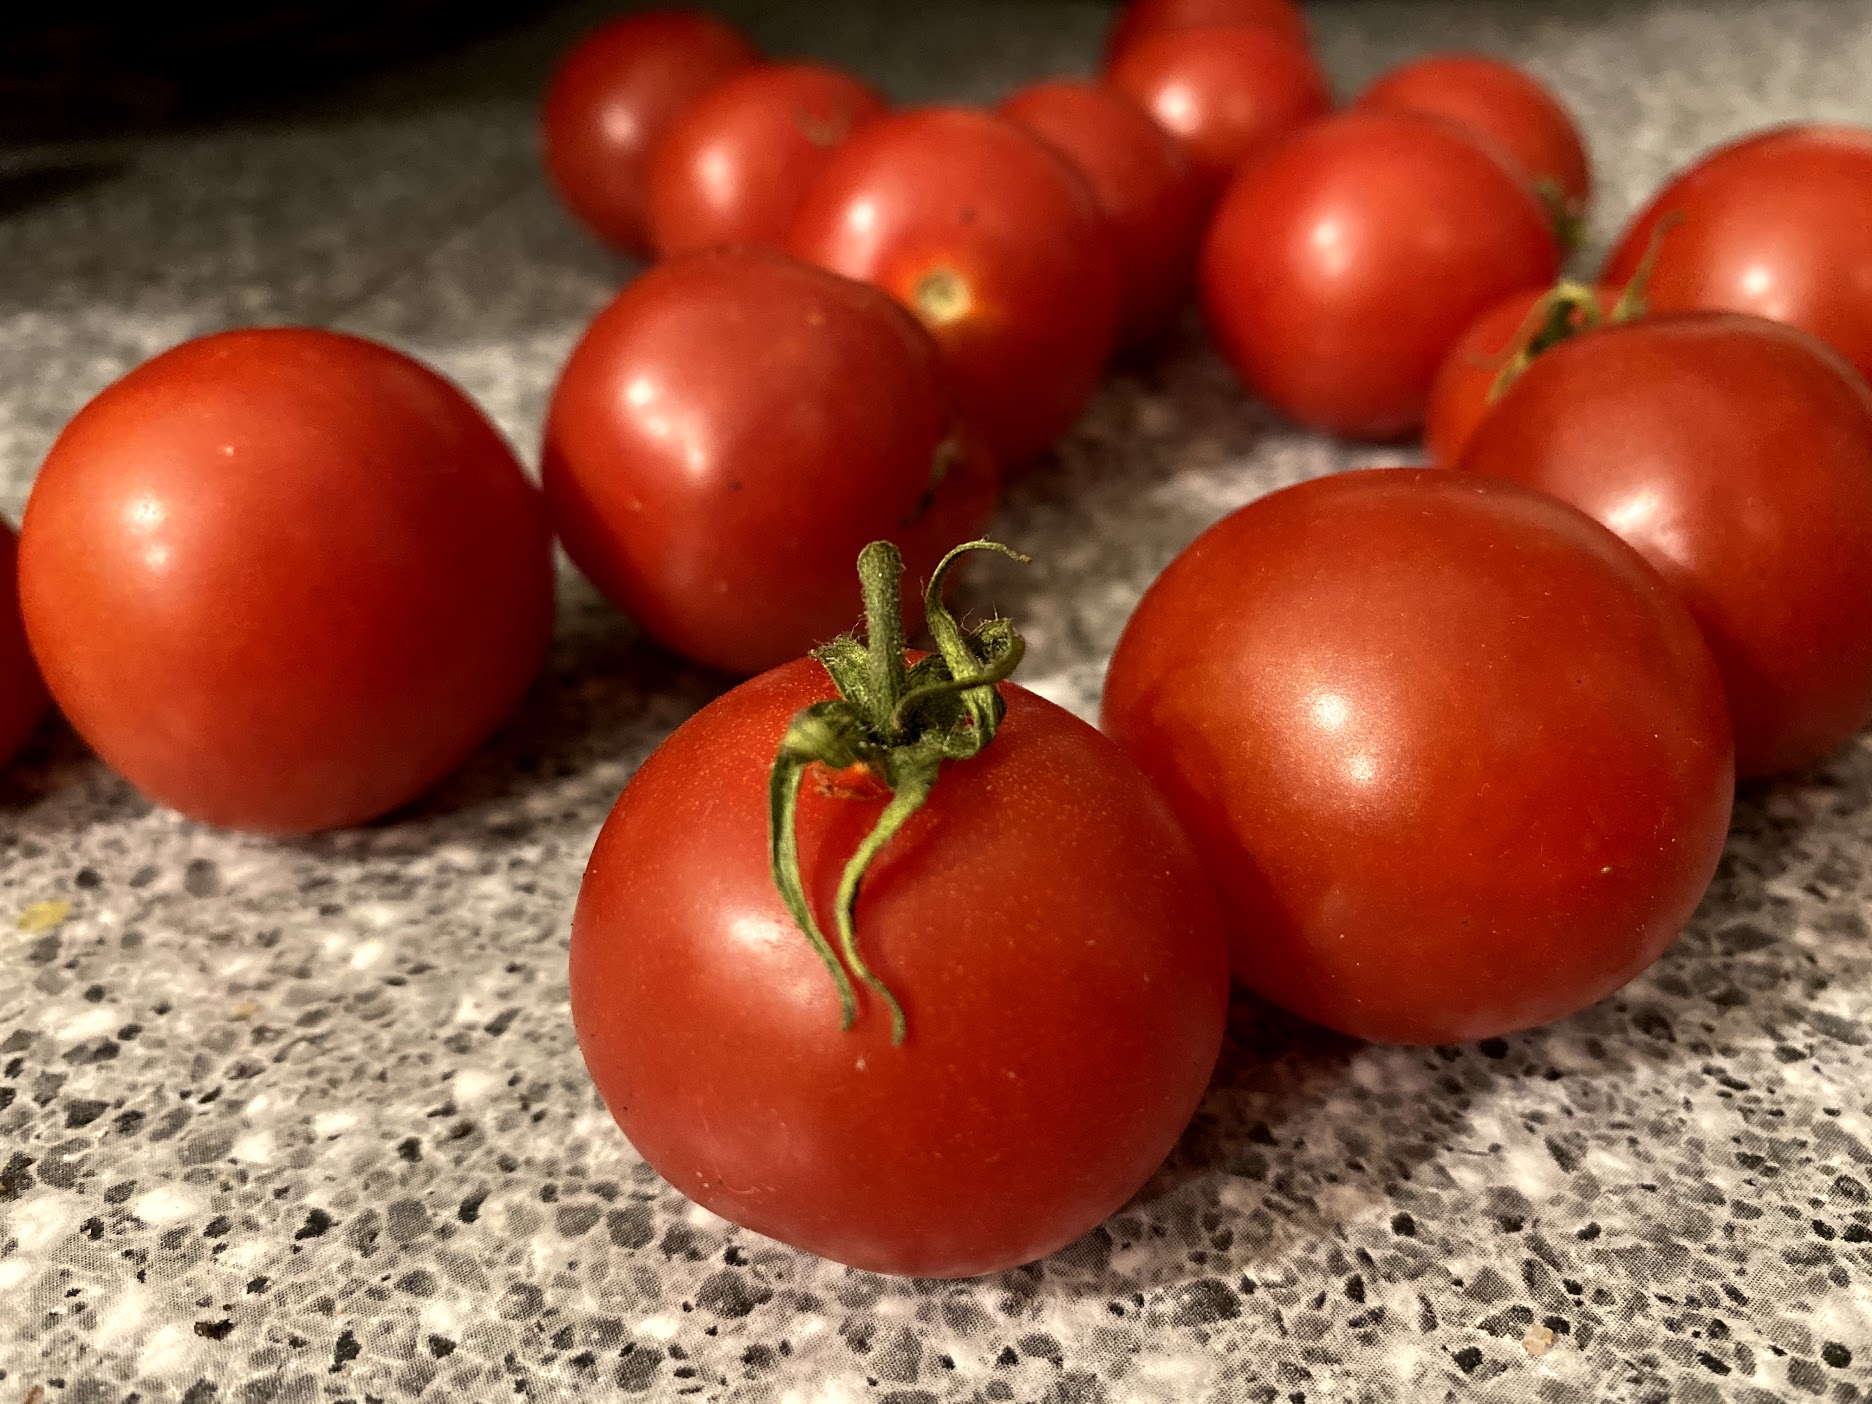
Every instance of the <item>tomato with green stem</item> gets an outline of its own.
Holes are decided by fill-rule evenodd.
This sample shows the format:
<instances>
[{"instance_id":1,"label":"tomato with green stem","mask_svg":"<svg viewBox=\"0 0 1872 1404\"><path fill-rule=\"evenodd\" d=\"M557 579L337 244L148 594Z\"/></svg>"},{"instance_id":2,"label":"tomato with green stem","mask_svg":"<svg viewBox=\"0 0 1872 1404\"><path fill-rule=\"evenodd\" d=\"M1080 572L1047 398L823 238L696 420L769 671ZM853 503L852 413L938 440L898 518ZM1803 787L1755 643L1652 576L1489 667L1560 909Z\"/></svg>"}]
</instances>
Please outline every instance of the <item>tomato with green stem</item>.
<instances>
[{"instance_id":1,"label":"tomato with green stem","mask_svg":"<svg viewBox=\"0 0 1872 1404\"><path fill-rule=\"evenodd\" d=\"M1454 467L1469 439L1507 384L1532 358L1563 339L1608 322L1628 321L1642 312L1642 298L1622 296L1616 289L1590 288L1566 279L1556 286L1524 290L1502 299L1477 318L1446 354L1429 391L1424 424L1425 447L1431 462L1442 467Z\"/></svg>"},{"instance_id":2,"label":"tomato with green stem","mask_svg":"<svg viewBox=\"0 0 1872 1404\"><path fill-rule=\"evenodd\" d=\"M1672 314L1583 334L1543 353L1509 386L1470 442L1457 466L1537 487L1591 514L1639 550L1680 593L1716 656L1733 718L1739 772L1746 777L1791 772L1825 757L1872 720L1872 393L1855 371L1820 340L1783 324L1737 314Z\"/></svg>"},{"instance_id":3,"label":"tomato with green stem","mask_svg":"<svg viewBox=\"0 0 1872 1404\"><path fill-rule=\"evenodd\" d=\"M1187 840L1150 784L1110 741L1060 708L1003 680L1020 657L1019 635L1003 620L964 631L943 606L940 567L924 595L935 655L907 655L899 622L901 560L883 543L863 553L867 643L850 638L742 684L682 725L630 781L599 836L579 896L571 943L571 997L581 1049L600 1092L632 1144L671 1184L716 1214L803 1249L864 1269L929 1277L964 1277L1028 1263L1088 1232L1136 1192L1172 1147L1198 1103L1220 1048L1227 1007L1227 954L1213 899Z\"/></svg>"}]
</instances>

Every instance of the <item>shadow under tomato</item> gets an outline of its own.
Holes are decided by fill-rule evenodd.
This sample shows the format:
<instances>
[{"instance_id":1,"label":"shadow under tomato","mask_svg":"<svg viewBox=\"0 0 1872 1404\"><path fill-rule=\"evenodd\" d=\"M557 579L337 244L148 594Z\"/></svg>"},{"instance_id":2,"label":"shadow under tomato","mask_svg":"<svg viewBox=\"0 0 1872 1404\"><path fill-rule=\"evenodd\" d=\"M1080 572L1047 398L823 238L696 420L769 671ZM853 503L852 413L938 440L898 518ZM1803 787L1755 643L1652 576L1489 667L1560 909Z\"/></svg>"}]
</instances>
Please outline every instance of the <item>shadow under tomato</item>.
<instances>
[{"instance_id":1,"label":"shadow under tomato","mask_svg":"<svg viewBox=\"0 0 1872 1404\"><path fill-rule=\"evenodd\" d=\"M99 824L129 822L148 814L155 805L97 758L55 708L47 713L15 758L0 771L0 831L21 833L39 839L81 832Z\"/></svg>"},{"instance_id":2,"label":"shadow under tomato","mask_svg":"<svg viewBox=\"0 0 1872 1404\"><path fill-rule=\"evenodd\" d=\"M536 830L571 825L597 829L629 774L669 733L700 708L736 684L736 679L699 667L652 644L583 582L563 580L555 640L543 670L510 719L456 770L414 802L367 826L373 856L420 853L446 842L494 848L510 845ZM286 841L303 850L320 854L349 843L343 836L323 833Z\"/></svg>"},{"instance_id":3,"label":"shadow under tomato","mask_svg":"<svg viewBox=\"0 0 1872 1404\"><path fill-rule=\"evenodd\" d=\"M1591 1148L1592 1125L1631 1114L1631 1089L1668 1068L1705 1062L1738 1043L1758 1042L1764 1029L1832 1038L1840 1021L1807 1014L1814 993L1857 966L1869 930L1856 894L1872 883L1848 820L1872 812L1872 750L1856 743L1801 777L1743 789L1727 849L1709 895L1681 937L1630 986L1555 1024L1456 1048L1368 1045L1309 1024L1243 991L1235 993L1224 1051L1204 1102L1166 1164L1124 1210L1080 1240L1006 1280L1011 1291L1046 1289L1081 1299L1110 1298L1115 1316L1138 1312L1147 1325L1205 1326L1240 1313L1262 1266L1347 1256L1355 1244L1433 1254L1397 1227L1423 1189L1448 1196L1455 1166L1495 1163L1505 1150L1491 1139L1505 1110L1543 1103L1534 1087L1565 1082L1567 1105L1589 1122L1556 1121L1535 1133L1535 1149L1568 1175ZM1482 1232L1529 1210L1511 1187L1464 1192ZM1786 938L1798 921L1810 932L1801 943Z\"/></svg>"}]
</instances>

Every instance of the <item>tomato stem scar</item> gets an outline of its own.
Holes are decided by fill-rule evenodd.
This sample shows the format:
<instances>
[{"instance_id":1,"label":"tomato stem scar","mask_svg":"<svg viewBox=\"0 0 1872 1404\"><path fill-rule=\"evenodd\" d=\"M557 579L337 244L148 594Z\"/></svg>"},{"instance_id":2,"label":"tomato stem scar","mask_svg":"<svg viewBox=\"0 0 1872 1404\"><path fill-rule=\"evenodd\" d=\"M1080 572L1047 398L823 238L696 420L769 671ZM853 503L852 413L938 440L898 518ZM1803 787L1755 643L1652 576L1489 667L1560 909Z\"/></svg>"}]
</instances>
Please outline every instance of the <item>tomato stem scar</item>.
<instances>
[{"instance_id":1,"label":"tomato stem scar","mask_svg":"<svg viewBox=\"0 0 1872 1404\"><path fill-rule=\"evenodd\" d=\"M1010 622L995 617L965 632L941 599L944 581L955 560L969 551L992 550L1024 563L1030 559L995 541L976 540L957 546L940 561L926 587L923 612L938 651L907 667L901 609L903 560L895 545L874 541L862 551L858 564L865 614L865 639L847 634L813 651L840 695L811 705L794 716L780 744L770 776L769 841L771 877L791 915L827 968L838 990L844 1030L852 1028L856 1014L855 978L881 999L890 1012L893 1045L902 1046L908 1029L902 1006L888 986L867 964L858 946L853 916L861 884L872 860L930 796L945 761L967 761L991 743L1006 708L996 686L1015 671L1025 644ZM863 763L882 779L892 796L842 871L835 900L836 950L820 927L804 891L798 856L797 817L799 794L808 770L815 763L836 771Z\"/></svg>"}]
</instances>

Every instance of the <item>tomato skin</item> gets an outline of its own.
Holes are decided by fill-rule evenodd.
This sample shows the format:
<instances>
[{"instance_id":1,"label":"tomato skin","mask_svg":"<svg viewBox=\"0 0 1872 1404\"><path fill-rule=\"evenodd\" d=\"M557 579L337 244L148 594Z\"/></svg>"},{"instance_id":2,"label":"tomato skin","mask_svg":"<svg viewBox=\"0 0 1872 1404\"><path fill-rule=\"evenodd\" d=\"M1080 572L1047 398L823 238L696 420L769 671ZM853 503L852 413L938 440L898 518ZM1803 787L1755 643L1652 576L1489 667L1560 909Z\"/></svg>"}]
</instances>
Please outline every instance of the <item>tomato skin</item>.
<instances>
[{"instance_id":1,"label":"tomato skin","mask_svg":"<svg viewBox=\"0 0 1872 1404\"><path fill-rule=\"evenodd\" d=\"M1508 390L1459 462L1462 469L1514 479L1570 502L1621 534L1679 591L1702 630L1721 670L1734 723L1739 773L1746 777L1790 772L1826 756L1872 720L1872 392L1836 353L1803 332L1751 316L1680 314L1587 334L1544 352Z\"/></svg>"},{"instance_id":2,"label":"tomato skin","mask_svg":"<svg viewBox=\"0 0 1872 1404\"><path fill-rule=\"evenodd\" d=\"M543 144L547 171L566 206L602 241L626 253L643 254L649 250L647 221L651 161L660 138L682 109L719 83L758 60L757 51L739 32L720 20L697 11L658 8L606 23L585 36L569 53L551 80L543 108Z\"/></svg>"},{"instance_id":3,"label":"tomato skin","mask_svg":"<svg viewBox=\"0 0 1872 1404\"><path fill-rule=\"evenodd\" d=\"M1763 131L1712 153L1672 180L1633 221L1609 260L1600 282L1623 283L1638 269L1663 218L1677 221L1664 230L1646 289L1652 311L1724 310L1751 314L1794 325L1829 343L1872 380L1872 226L1862 216L1872 198L1872 131L1842 126L1799 125Z\"/></svg>"},{"instance_id":4,"label":"tomato skin","mask_svg":"<svg viewBox=\"0 0 1872 1404\"><path fill-rule=\"evenodd\" d=\"M767 770L786 724L800 707L835 695L820 665L799 660L734 689L683 725L631 780L598 838L579 897L570 951L573 1018L592 1078L633 1146L672 1184L713 1212L798 1247L863 1269L929 1277L962 1277L1017 1266L1063 1247L1122 1206L1167 1155L1199 1101L1219 1050L1227 1009L1226 948L1212 898L1185 837L1136 767L1088 725L1015 685L1001 688L1009 707L996 739L975 760L946 766L929 802L881 852L861 891L854 924L867 958L905 1004L907 1041L893 1048L885 1010L862 991L857 1022L844 1033L832 981L777 897L767 870ZM828 929L836 875L880 810L883 795L822 772L807 779L800 810L801 871Z\"/></svg>"},{"instance_id":5,"label":"tomato skin","mask_svg":"<svg viewBox=\"0 0 1872 1404\"><path fill-rule=\"evenodd\" d=\"M1199 177L1175 140L1134 104L1105 86L1081 80L1058 80L1030 85L1006 99L997 110L1063 153L1086 178L1111 226L1121 272L1119 343L1127 350L1142 350L1161 342L1189 297L1207 209Z\"/></svg>"},{"instance_id":6,"label":"tomato skin","mask_svg":"<svg viewBox=\"0 0 1872 1404\"><path fill-rule=\"evenodd\" d=\"M1733 791L1733 754L1719 676L1685 607L1637 554L1578 511L1527 489L1475 475L1399 469L1343 473L1283 490L1241 509L1204 534L1152 585L1121 639L1108 675L1102 723L1164 790L1221 889L1237 979L1298 1014L1360 1038L1451 1045L1545 1023L1584 1007L1630 980L1668 945L1696 907L1722 851Z\"/></svg>"},{"instance_id":7,"label":"tomato skin","mask_svg":"<svg viewBox=\"0 0 1872 1404\"><path fill-rule=\"evenodd\" d=\"M92 400L59 435L34 484L21 529L19 567L24 623L51 692L73 726L104 760L152 798L200 821L259 832L298 833L362 823L414 799L455 768L511 711L541 666L552 634L553 576L544 507L507 446L459 389L400 353L368 341L314 328L227 331L184 343L138 367Z\"/></svg>"},{"instance_id":8,"label":"tomato skin","mask_svg":"<svg viewBox=\"0 0 1872 1404\"><path fill-rule=\"evenodd\" d=\"M1527 345L1528 317L1551 289L1543 286L1517 291L1493 305L1473 322L1446 354L1431 386L1424 422L1425 446L1432 464L1453 468L1478 425L1491 409L1491 392L1506 362ZM1621 295L1617 289L1595 289L1601 317L1610 316Z\"/></svg>"},{"instance_id":9,"label":"tomato skin","mask_svg":"<svg viewBox=\"0 0 1872 1404\"><path fill-rule=\"evenodd\" d=\"M36 728L50 702L37 665L30 652L20 612L17 585L17 539L10 525L0 520L0 582L4 582L5 593L0 602L0 766L13 758Z\"/></svg>"},{"instance_id":10,"label":"tomato skin","mask_svg":"<svg viewBox=\"0 0 1872 1404\"><path fill-rule=\"evenodd\" d=\"M1105 58L1108 67L1139 41L1154 34L1225 25L1250 24L1261 25L1296 44L1307 47L1311 41L1303 15L1293 0L1133 0L1122 9L1109 36Z\"/></svg>"},{"instance_id":11,"label":"tomato skin","mask_svg":"<svg viewBox=\"0 0 1872 1404\"><path fill-rule=\"evenodd\" d=\"M1283 137L1324 116L1333 106L1324 75L1308 50L1260 25L1236 25L1157 32L1130 44L1106 72L1106 82L1135 101L1179 141L1197 171L1207 198L1213 202L1239 168Z\"/></svg>"},{"instance_id":12,"label":"tomato skin","mask_svg":"<svg viewBox=\"0 0 1872 1404\"><path fill-rule=\"evenodd\" d=\"M1591 192L1590 167L1584 141L1569 111L1554 93L1531 74L1507 62L1483 55L1457 52L1427 55L1378 76L1356 99L1354 107L1414 111L1454 121L1480 132L1497 143L1531 182L1547 182L1564 200L1565 213L1576 219L1583 215Z\"/></svg>"},{"instance_id":13,"label":"tomato skin","mask_svg":"<svg viewBox=\"0 0 1872 1404\"><path fill-rule=\"evenodd\" d=\"M595 319L566 365L550 405L541 468L548 505L567 552L597 588L665 646L724 671L752 674L852 628L862 611L853 562L867 541L889 538L904 552L912 580L926 579L943 552L983 529L998 498L992 461L959 427L938 350L916 321L878 290L770 251L711 250L659 265L639 276Z\"/></svg>"},{"instance_id":14,"label":"tomato skin","mask_svg":"<svg viewBox=\"0 0 1872 1404\"><path fill-rule=\"evenodd\" d=\"M857 133L835 153L801 207L788 244L795 256L881 287L922 318L941 347L963 410L1005 472L1025 465L1045 452L1073 423L1093 395L1115 339L1119 299L1118 265L1110 230L1086 179L1052 148L1014 123L994 114L958 108L929 108L884 116Z\"/></svg>"},{"instance_id":15,"label":"tomato skin","mask_svg":"<svg viewBox=\"0 0 1872 1404\"><path fill-rule=\"evenodd\" d=\"M783 246L802 199L833 151L854 129L885 111L885 101L866 84L838 70L811 64L761 64L729 78L685 108L671 123L655 152L649 178L649 222L652 244L663 258L726 244Z\"/></svg>"},{"instance_id":16,"label":"tomato skin","mask_svg":"<svg viewBox=\"0 0 1872 1404\"><path fill-rule=\"evenodd\" d=\"M1339 114L1298 133L1254 163L1233 185L1211 223L1198 273L1205 314L1219 351L1246 383L1280 412L1308 426L1351 438L1379 440L1403 436L1420 426L1436 369L1461 334L1488 305L1516 290L1553 282L1560 252L1542 206L1525 183L1458 127L1413 113L1364 111Z\"/></svg>"}]
</instances>

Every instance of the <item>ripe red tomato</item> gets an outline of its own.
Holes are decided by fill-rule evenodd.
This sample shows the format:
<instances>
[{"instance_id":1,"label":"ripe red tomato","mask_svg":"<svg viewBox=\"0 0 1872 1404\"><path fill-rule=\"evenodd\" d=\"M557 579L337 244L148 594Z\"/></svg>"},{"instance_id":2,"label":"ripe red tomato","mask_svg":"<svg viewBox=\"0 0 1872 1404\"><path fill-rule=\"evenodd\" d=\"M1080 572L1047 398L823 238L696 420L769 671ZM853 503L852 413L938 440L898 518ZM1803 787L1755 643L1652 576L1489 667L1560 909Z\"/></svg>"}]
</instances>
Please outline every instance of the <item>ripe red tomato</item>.
<instances>
[{"instance_id":1,"label":"ripe red tomato","mask_svg":"<svg viewBox=\"0 0 1872 1404\"><path fill-rule=\"evenodd\" d=\"M1355 107L1414 111L1453 120L1492 139L1537 188L1570 232L1583 217L1590 194L1590 167L1583 139L1567 108L1552 91L1526 71L1504 61L1477 54L1445 53L1426 56L1393 69L1377 78L1356 100Z\"/></svg>"},{"instance_id":2,"label":"ripe red tomato","mask_svg":"<svg viewBox=\"0 0 1872 1404\"><path fill-rule=\"evenodd\" d=\"M1032 1262L1089 1231L1136 1192L1172 1147L1201 1097L1220 1046L1227 1011L1227 945L1198 860L1161 799L1116 746L1062 709L1010 684L996 735L974 758L945 763L928 799L872 860L854 906L855 949L903 1005L905 1039L895 1044L886 1005L856 979L855 1022L843 1030L837 986L778 893L769 865L770 768L796 714L836 697L825 666L807 659L768 672L717 700L677 730L631 779L600 834L578 896L569 985L580 1046L599 1090L634 1147L673 1185L710 1210L758 1232L862 1269L927 1277L966 1277ZM883 811L886 791L870 771L810 765L800 792L796 822L802 892L830 931L841 872Z\"/></svg>"},{"instance_id":3,"label":"ripe red tomato","mask_svg":"<svg viewBox=\"0 0 1872 1404\"><path fill-rule=\"evenodd\" d=\"M865 127L835 153L800 210L789 244L794 255L878 285L916 313L940 344L963 409L1005 470L1020 467L1042 454L1074 421L1090 399L1113 345L1118 307L1118 271L1112 236L1090 186L1065 158L1021 127L991 113L955 108L933 108L882 117Z\"/></svg>"},{"instance_id":4,"label":"ripe red tomato","mask_svg":"<svg viewBox=\"0 0 1872 1404\"><path fill-rule=\"evenodd\" d=\"M1200 267L1201 292L1209 326L1223 355L1247 384L1278 410L1303 424L1351 438L1382 439L1402 436L1420 426L1434 372L1460 335L1490 304L1517 290L1553 282L1560 251L1542 207L1525 182L1452 124L1411 113L1361 110L1333 117L1296 134L1241 174L1211 223Z\"/></svg>"},{"instance_id":5,"label":"ripe red tomato","mask_svg":"<svg viewBox=\"0 0 1872 1404\"><path fill-rule=\"evenodd\" d=\"M1309 32L1299 7L1291 0L1132 0L1120 12L1109 37L1106 52L1108 66L1137 41L1157 33L1234 24L1259 24L1304 47L1309 44Z\"/></svg>"},{"instance_id":6,"label":"ripe red tomato","mask_svg":"<svg viewBox=\"0 0 1872 1404\"><path fill-rule=\"evenodd\" d=\"M1489 308L1467 329L1446 355L1431 386L1424 423L1424 440L1431 461L1439 467L1453 467L1491 405L1494 388L1507 364L1529 350L1530 343L1588 328L1585 311L1577 301L1564 301L1554 306L1550 317L1535 326L1528 323L1538 304L1553 297L1554 288L1540 287L1515 292ZM1597 321L1611 317L1621 298L1618 289L1594 289ZM1551 318L1561 318L1557 328Z\"/></svg>"},{"instance_id":7,"label":"ripe red tomato","mask_svg":"<svg viewBox=\"0 0 1872 1404\"><path fill-rule=\"evenodd\" d=\"M864 83L838 70L810 64L763 64L731 77L681 111L656 148L649 179L649 223L652 242L660 256L668 257L724 244L783 246L802 198L834 150L861 124L885 111L885 101Z\"/></svg>"},{"instance_id":8,"label":"ripe red tomato","mask_svg":"<svg viewBox=\"0 0 1872 1404\"><path fill-rule=\"evenodd\" d=\"M1294 131L1327 114L1333 103L1323 73L1308 50L1261 25L1242 24L1218 27L1171 30L1148 35L1129 45L1107 70L1105 81L1140 105L1180 143L1198 172L1207 199L1214 200L1243 163Z\"/></svg>"},{"instance_id":9,"label":"ripe red tomato","mask_svg":"<svg viewBox=\"0 0 1872 1404\"><path fill-rule=\"evenodd\" d=\"M0 520L0 589L4 589L4 597L0 599L0 765L10 761L30 736L47 709L48 699L38 668L30 652L19 609L17 586L17 542L11 526Z\"/></svg>"},{"instance_id":10,"label":"ripe red tomato","mask_svg":"<svg viewBox=\"0 0 1872 1404\"><path fill-rule=\"evenodd\" d=\"M1826 341L1872 379L1872 225L1862 215L1872 202L1872 130L1806 124L1762 132L1713 153L1671 181L1631 225L1606 266L1601 282L1624 283L1643 261L1655 235L1660 242L1646 292L1655 312L1707 309L1749 313L1797 326Z\"/></svg>"},{"instance_id":11,"label":"ripe red tomato","mask_svg":"<svg viewBox=\"0 0 1872 1404\"><path fill-rule=\"evenodd\" d=\"M629 253L648 252L648 193L651 157L664 131L683 108L734 73L758 61L756 49L734 29L710 15L678 8L645 11L605 24L585 36L566 57L551 82L543 109L544 155L549 174L570 210L603 241Z\"/></svg>"},{"instance_id":12,"label":"ripe red tomato","mask_svg":"<svg viewBox=\"0 0 1872 1404\"><path fill-rule=\"evenodd\" d=\"M1698 903L1722 850L1733 791L1733 754L1718 672L1685 607L1639 556L1579 511L1511 483L1433 470L1399 469L1344 473L1283 490L1239 510L1200 537L1151 587L1122 637L1107 677L1103 724L1165 792L1221 889L1237 979L1296 1013L1357 1037L1411 1043L1455 1044L1537 1025L1577 1011L1629 981L1670 943Z\"/></svg>"},{"instance_id":13,"label":"ripe red tomato","mask_svg":"<svg viewBox=\"0 0 1872 1404\"><path fill-rule=\"evenodd\" d=\"M1793 328L1736 314L1686 314L1593 332L1545 352L1514 382L1473 438L1459 466L1525 483L1579 506L1635 546L1681 594L1705 635L1723 676L1735 730L1738 771L1746 777L1789 771L1824 757L1872 720L1872 393L1846 363L1821 342Z\"/></svg>"},{"instance_id":14,"label":"ripe red tomato","mask_svg":"<svg viewBox=\"0 0 1872 1404\"><path fill-rule=\"evenodd\" d=\"M665 646L728 672L753 673L838 635L858 618L860 598L850 566L868 540L890 538L925 575L949 547L978 533L993 511L997 495L992 462L959 425L937 346L915 321L879 290L766 250L713 250L664 263L642 274L593 322L567 364L552 399L543 452L543 482L554 523L572 559L604 594Z\"/></svg>"},{"instance_id":15,"label":"ripe red tomato","mask_svg":"<svg viewBox=\"0 0 1872 1404\"><path fill-rule=\"evenodd\" d=\"M459 390L406 356L365 340L313 328L228 331L185 343L140 366L97 396L65 427L36 478L21 529L19 567L24 622L51 691L73 726L104 760L152 798L198 820L248 830L289 834L361 823L414 799L458 765L510 712L542 664L552 631L553 577L545 510L507 445Z\"/></svg>"},{"instance_id":16,"label":"ripe red tomato","mask_svg":"<svg viewBox=\"0 0 1872 1404\"><path fill-rule=\"evenodd\" d=\"M1206 210L1200 179L1176 142L1136 105L1105 86L1085 81L1057 80L1026 87L1003 102L998 111L1059 150L1085 175L1109 223L1117 249L1121 279L1118 341L1125 349L1146 349L1161 340L1189 298Z\"/></svg>"}]
</instances>

